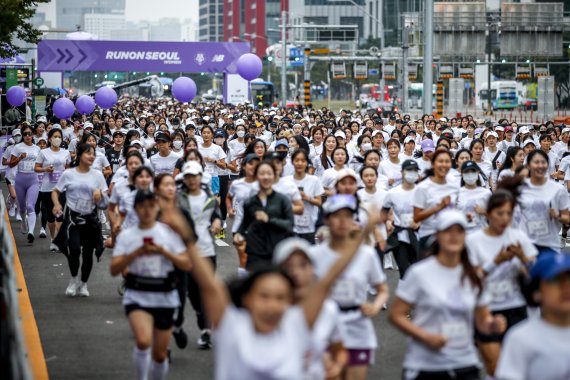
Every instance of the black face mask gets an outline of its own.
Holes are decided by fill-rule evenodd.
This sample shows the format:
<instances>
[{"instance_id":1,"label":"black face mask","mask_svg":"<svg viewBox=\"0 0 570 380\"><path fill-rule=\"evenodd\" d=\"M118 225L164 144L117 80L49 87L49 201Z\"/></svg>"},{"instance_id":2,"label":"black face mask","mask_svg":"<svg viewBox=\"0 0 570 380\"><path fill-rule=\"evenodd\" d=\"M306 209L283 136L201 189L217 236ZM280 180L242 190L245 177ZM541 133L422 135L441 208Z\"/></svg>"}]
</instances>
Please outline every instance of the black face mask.
<instances>
[{"instance_id":1,"label":"black face mask","mask_svg":"<svg viewBox=\"0 0 570 380\"><path fill-rule=\"evenodd\" d=\"M277 151L276 153L279 155L282 160L286 159L286 158L288 154L288 152L286 151Z\"/></svg>"}]
</instances>

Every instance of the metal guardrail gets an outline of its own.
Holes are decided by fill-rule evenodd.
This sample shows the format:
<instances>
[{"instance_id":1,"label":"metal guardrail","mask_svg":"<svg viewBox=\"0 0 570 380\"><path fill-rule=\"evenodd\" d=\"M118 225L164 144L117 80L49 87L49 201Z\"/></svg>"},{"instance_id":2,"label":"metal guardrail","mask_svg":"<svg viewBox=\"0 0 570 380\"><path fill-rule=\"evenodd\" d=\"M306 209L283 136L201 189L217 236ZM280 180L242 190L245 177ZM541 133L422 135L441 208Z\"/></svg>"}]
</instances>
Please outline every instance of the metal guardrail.
<instances>
[{"instance_id":1,"label":"metal guardrail","mask_svg":"<svg viewBox=\"0 0 570 380\"><path fill-rule=\"evenodd\" d=\"M4 199L0 196L0 313L0 378L8 380L31 380L33 376L29 365L27 352L23 334L19 312L18 294L19 290L16 283L16 275L14 271L14 252L13 241L5 219L6 209Z\"/></svg>"}]
</instances>

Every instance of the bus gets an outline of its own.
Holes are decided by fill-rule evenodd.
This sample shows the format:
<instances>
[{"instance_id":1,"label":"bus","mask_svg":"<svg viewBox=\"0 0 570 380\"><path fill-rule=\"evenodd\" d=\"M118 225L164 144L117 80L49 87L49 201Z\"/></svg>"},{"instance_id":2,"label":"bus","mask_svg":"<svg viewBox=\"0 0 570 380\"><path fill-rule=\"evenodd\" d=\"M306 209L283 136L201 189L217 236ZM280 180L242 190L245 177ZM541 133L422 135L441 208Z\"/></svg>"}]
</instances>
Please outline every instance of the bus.
<instances>
[{"instance_id":1,"label":"bus","mask_svg":"<svg viewBox=\"0 0 570 380\"><path fill-rule=\"evenodd\" d=\"M491 84L490 97L492 110L505 109L516 109L519 104L517 88L517 81L493 81ZM487 111L488 105L488 97L489 91L487 83L482 83L478 94L479 96L479 101L483 110Z\"/></svg>"},{"instance_id":2,"label":"bus","mask_svg":"<svg viewBox=\"0 0 570 380\"><path fill-rule=\"evenodd\" d=\"M360 89L359 99L363 107L367 106L368 103L374 100L380 100L380 93L379 84L363 84ZM390 88L391 86L393 90L393 86L386 85L384 95L384 101L391 102Z\"/></svg>"},{"instance_id":3,"label":"bus","mask_svg":"<svg viewBox=\"0 0 570 380\"><path fill-rule=\"evenodd\" d=\"M255 80L251 81L251 94L253 103L257 106L261 103L263 107L271 107L274 102L275 104L275 91L273 83L261 80Z\"/></svg>"},{"instance_id":4,"label":"bus","mask_svg":"<svg viewBox=\"0 0 570 380\"><path fill-rule=\"evenodd\" d=\"M410 83L408 86L408 109L423 109L423 83ZM432 107L436 108L435 107L436 89L436 84L433 84L432 89Z\"/></svg>"}]
</instances>

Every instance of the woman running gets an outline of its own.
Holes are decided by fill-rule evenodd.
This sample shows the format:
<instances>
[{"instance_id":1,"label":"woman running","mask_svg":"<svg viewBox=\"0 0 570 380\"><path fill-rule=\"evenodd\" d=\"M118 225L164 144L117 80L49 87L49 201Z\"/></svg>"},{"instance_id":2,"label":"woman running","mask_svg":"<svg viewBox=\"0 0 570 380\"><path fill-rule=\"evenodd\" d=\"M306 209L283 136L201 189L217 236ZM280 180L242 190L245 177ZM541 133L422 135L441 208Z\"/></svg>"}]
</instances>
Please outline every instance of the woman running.
<instances>
[{"instance_id":1,"label":"woman running","mask_svg":"<svg viewBox=\"0 0 570 380\"><path fill-rule=\"evenodd\" d=\"M332 153L332 159L335 165L325 170L321 178L321 182L325 191L325 194L327 197L335 194L334 185L335 185L338 172L344 169L349 159L347 150L343 147L335 147Z\"/></svg>"},{"instance_id":2,"label":"woman running","mask_svg":"<svg viewBox=\"0 0 570 380\"><path fill-rule=\"evenodd\" d=\"M467 233L471 233L484 227L486 223L485 217L486 215L485 206L491 193L489 189L482 186L481 179L481 170L474 161L465 161L461 168L462 178L460 187L456 202L456 208L465 214L468 221Z\"/></svg>"},{"instance_id":3,"label":"woman running","mask_svg":"<svg viewBox=\"0 0 570 380\"><path fill-rule=\"evenodd\" d=\"M396 298L390 309L390 321L410 338L403 364L403 379L410 380L424 379L435 380L479 380L479 362L473 340L473 326L483 333L501 334L507 325L503 316L492 316L487 307L487 300L482 294L482 282L469 260L465 245L465 230L468 222L463 214L455 210L445 210L438 215L436 225L436 240L431 249L431 256L411 266L396 292Z\"/></svg>"},{"instance_id":4,"label":"woman running","mask_svg":"<svg viewBox=\"0 0 570 380\"><path fill-rule=\"evenodd\" d=\"M71 168L64 171L52 192L53 212L56 216L62 215L68 224L67 228L62 227L58 235L64 230L64 236L68 248L61 251L66 253L71 274L71 279L65 293L68 296L74 296L89 297L87 284L93 265L93 254L102 249L101 225L98 217L97 208L107 205L106 197L107 185L102 173L91 168L96 156L94 147L87 144L77 146L76 157ZM60 202L60 194L66 192L66 210L64 211ZM81 270L81 277L79 278L80 257L82 257Z\"/></svg>"},{"instance_id":5,"label":"woman running","mask_svg":"<svg viewBox=\"0 0 570 380\"><path fill-rule=\"evenodd\" d=\"M35 205L39 194L39 181L37 173L35 171L35 164L40 151L39 147L33 144L33 136L34 132L31 126L24 124L21 130L23 141L15 146L12 151L9 166L11 168L17 167L15 179L15 187L19 211L22 219L20 229L22 234L27 234L27 239L29 244L33 243L35 239L34 232L36 221Z\"/></svg>"},{"instance_id":6,"label":"woman running","mask_svg":"<svg viewBox=\"0 0 570 380\"><path fill-rule=\"evenodd\" d=\"M225 169L226 165L225 158L226 160L226 154L222 148L213 142L214 136L214 130L209 126L204 126L201 131L203 140L203 143L199 146L199 150L205 161L206 165L206 172L212 176L212 185L211 190L214 195L218 195L220 192L220 180L218 176L218 169Z\"/></svg>"},{"instance_id":7,"label":"woman running","mask_svg":"<svg viewBox=\"0 0 570 380\"><path fill-rule=\"evenodd\" d=\"M164 173L173 174L176 163L180 157L177 153L173 152L171 148L171 139L169 135L162 132L160 132L155 135L155 142L158 153L150 157L151 166L154 172L158 174Z\"/></svg>"},{"instance_id":8,"label":"woman running","mask_svg":"<svg viewBox=\"0 0 570 380\"><path fill-rule=\"evenodd\" d=\"M180 303L174 277L174 266L186 271L192 269L192 264L183 241L171 228L157 221L159 207L154 194L147 190L138 190L134 200L134 207L139 221L138 225L124 230L119 234L113 253L110 271L113 276L121 274L124 270L128 270L126 281L126 289L123 299L123 303L131 329L135 337L135 347L133 353L133 359L137 379L146 380L151 373L153 379L165 379L168 372L167 352L176 309Z\"/></svg>"},{"instance_id":9,"label":"woman running","mask_svg":"<svg viewBox=\"0 0 570 380\"><path fill-rule=\"evenodd\" d=\"M466 245L471 263L478 269L485 278L485 287L490 297L489 308L494 315L499 314L504 316L507 322L507 330L527 318L526 302L519 286L519 277L526 272L527 267L537 254L537 250L525 234L519 230L511 227L514 208L517 204L518 188L522 182L522 178L512 178L500 183L496 192L491 195L487 203L486 211L488 226L467 236ZM477 345L484 361L486 371L490 376L494 374L504 334L496 335L487 335L476 331Z\"/></svg>"},{"instance_id":10,"label":"woman running","mask_svg":"<svg viewBox=\"0 0 570 380\"><path fill-rule=\"evenodd\" d=\"M388 179L388 183L389 189L396 187L402 183L401 170L401 161L399 157L400 153L401 143L396 139L390 139L387 143L388 160L385 160L380 163L379 169L379 173L385 175Z\"/></svg>"},{"instance_id":11,"label":"woman running","mask_svg":"<svg viewBox=\"0 0 570 380\"><path fill-rule=\"evenodd\" d=\"M528 155L527 161L531 177L525 180L525 185L521 191L520 203L522 219L518 227L527 235L539 250L546 246L557 250L560 245L560 239L558 234L563 224L570 224L570 200L564 187L548 179L548 155L541 150L535 150Z\"/></svg>"},{"instance_id":12,"label":"woman running","mask_svg":"<svg viewBox=\"0 0 570 380\"><path fill-rule=\"evenodd\" d=\"M423 256L430 244L428 240L432 237L436 230L437 225L436 218L438 213L444 209L450 207L455 204L459 190L455 184L447 182L447 176L451 166L452 157L450 152L443 150L434 151L431 161L432 169L428 169L426 178L418 184L413 200L414 212L414 223L421 223L419 231L420 240L419 245L420 260Z\"/></svg>"},{"instance_id":13,"label":"woman running","mask_svg":"<svg viewBox=\"0 0 570 380\"><path fill-rule=\"evenodd\" d=\"M63 140L63 136L60 129L51 129L48 134L49 143L48 148L41 150L35 164L35 171L38 173L44 173L39 195L47 210L47 224L51 239L50 251L55 253L58 249L53 240L57 235L63 219L61 215L57 216L52 213L54 206L52 199L52 192L59 180L62 174L69 166L71 162L71 158L69 152L61 147Z\"/></svg>"},{"instance_id":14,"label":"woman running","mask_svg":"<svg viewBox=\"0 0 570 380\"><path fill-rule=\"evenodd\" d=\"M343 379L357 380L366 379L369 366L374 363L376 349L378 345L374 328L371 318L378 314L388 299L388 287L386 283L386 277L381 268L377 254L371 246L362 244L351 264L342 274L336 282L330 297L337 303L341 311L341 322L348 333L344 343L349 352L349 363L343 374ZM338 260L344 256L342 249L362 227L355 222L354 217L358 210L357 200L353 195L339 194L329 198L323 207L326 223L330 232L330 239L328 243L315 246L310 250L310 254L315 258L315 273L322 278ZM374 212L368 212L367 230L371 232L374 227L379 223L379 209ZM368 292L369 286L376 290L376 294L372 301L368 301Z\"/></svg>"},{"instance_id":15,"label":"woman running","mask_svg":"<svg viewBox=\"0 0 570 380\"><path fill-rule=\"evenodd\" d=\"M307 151L301 149L294 152L291 159L295 169L295 174L288 178L294 182L299 191L304 205L302 215L295 215L294 229L293 230L296 235L306 240L311 244L315 244L315 238L316 224L318 216L319 208L322 204L322 197L324 194L324 190L319 179L315 176L308 174L308 169L309 159Z\"/></svg>"},{"instance_id":16,"label":"woman running","mask_svg":"<svg viewBox=\"0 0 570 380\"><path fill-rule=\"evenodd\" d=\"M255 175L259 185L259 192L247 200L244 205L244 216L238 231L234 236L234 243L238 245L246 243L247 262L245 267L250 270L257 265L271 263L273 251L277 243L283 239L292 235L294 219L291 203L287 197L273 190L273 186L276 176L276 170L270 161L263 161L256 167Z\"/></svg>"}]
</instances>

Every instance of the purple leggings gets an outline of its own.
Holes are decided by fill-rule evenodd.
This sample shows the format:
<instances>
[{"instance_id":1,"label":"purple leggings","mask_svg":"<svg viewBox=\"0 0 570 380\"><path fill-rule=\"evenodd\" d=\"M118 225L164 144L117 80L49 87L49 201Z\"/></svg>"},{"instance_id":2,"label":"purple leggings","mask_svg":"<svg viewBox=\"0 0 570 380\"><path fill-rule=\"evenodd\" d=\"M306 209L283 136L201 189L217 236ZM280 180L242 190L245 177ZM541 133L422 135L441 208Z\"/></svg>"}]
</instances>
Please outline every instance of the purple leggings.
<instances>
[{"instance_id":1,"label":"purple leggings","mask_svg":"<svg viewBox=\"0 0 570 380\"><path fill-rule=\"evenodd\" d=\"M21 211L25 210L28 214L35 213L35 204L36 204L39 192L39 186L40 186L37 173L21 173L17 172L15 180L15 187L18 205L18 206Z\"/></svg>"}]
</instances>

